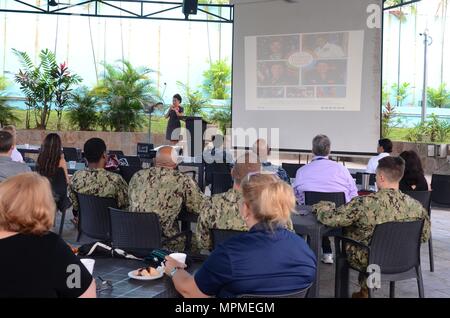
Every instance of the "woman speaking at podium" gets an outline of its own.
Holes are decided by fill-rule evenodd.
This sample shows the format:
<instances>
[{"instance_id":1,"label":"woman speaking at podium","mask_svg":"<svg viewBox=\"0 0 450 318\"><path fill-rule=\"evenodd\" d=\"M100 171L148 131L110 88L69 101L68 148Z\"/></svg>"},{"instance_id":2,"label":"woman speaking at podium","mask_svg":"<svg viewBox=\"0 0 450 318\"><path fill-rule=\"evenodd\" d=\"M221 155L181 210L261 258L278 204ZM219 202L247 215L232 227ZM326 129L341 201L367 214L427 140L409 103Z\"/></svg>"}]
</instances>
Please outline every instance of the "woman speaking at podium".
<instances>
[{"instance_id":1,"label":"woman speaking at podium","mask_svg":"<svg viewBox=\"0 0 450 318\"><path fill-rule=\"evenodd\" d=\"M181 128L181 125L179 117L183 115L183 107L180 106L182 99L178 93L173 96L173 102L165 116L167 118L169 118L166 131L166 139L170 141L172 144L176 144L179 140L180 134L179 130L174 133L174 130Z\"/></svg>"}]
</instances>

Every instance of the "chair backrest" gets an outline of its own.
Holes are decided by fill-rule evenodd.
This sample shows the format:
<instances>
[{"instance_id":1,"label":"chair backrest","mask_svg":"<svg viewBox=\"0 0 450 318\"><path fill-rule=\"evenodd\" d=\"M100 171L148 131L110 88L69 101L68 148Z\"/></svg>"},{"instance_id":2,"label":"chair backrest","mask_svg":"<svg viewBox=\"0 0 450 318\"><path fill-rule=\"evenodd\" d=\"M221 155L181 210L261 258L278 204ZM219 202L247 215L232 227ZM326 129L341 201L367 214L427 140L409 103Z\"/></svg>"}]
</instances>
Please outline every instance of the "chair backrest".
<instances>
[{"instance_id":1,"label":"chair backrest","mask_svg":"<svg viewBox=\"0 0 450 318\"><path fill-rule=\"evenodd\" d=\"M128 156L120 155L118 156L119 160L121 159L125 159L129 166L137 166L142 167L142 163L140 158L137 156Z\"/></svg>"},{"instance_id":2,"label":"chair backrest","mask_svg":"<svg viewBox=\"0 0 450 318\"><path fill-rule=\"evenodd\" d=\"M109 207L117 208L117 203L115 199L111 198L105 198L77 193L79 204L79 217L78 230L92 238L103 240L110 240L110 233L111 228L110 223Z\"/></svg>"},{"instance_id":3,"label":"chair backrest","mask_svg":"<svg viewBox=\"0 0 450 318\"><path fill-rule=\"evenodd\" d=\"M123 151L119 150L110 150L107 152L111 155L124 156L124 155Z\"/></svg>"},{"instance_id":4,"label":"chair backrest","mask_svg":"<svg viewBox=\"0 0 450 318\"><path fill-rule=\"evenodd\" d=\"M423 206L428 212L430 215L431 211L431 198L432 192L430 191L404 191L402 192L408 195L414 199L420 202Z\"/></svg>"},{"instance_id":5,"label":"chair backrest","mask_svg":"<svg viewBox=\"0 0 450 318\"><path fill-rule=\"evenodd\" d=\"M134 174L143 169L139 166L120 166L119 168L120 174L127 183L129 183Z\"/></svg>"},{"instance_id":6,"label":"chair backrest","mask_svg":"<svg viewBox=\"0 0 450 318\"><path fill-rule=\"evenodd\" d=\"M213 249L214 249L219 245L223 243L229 239L237 235L244 233L243 231L232 230L220 229L211 229L211 236Z\"/></svg>"},{"instance_id":7,"label":"chair backrest","mask_svg":"<svg viewBox=\"0 0 450 318\"><path fill-rule=\"evenodd\" d=\"M376 226L370 243L369 264L377 264L380 268L382 274L393 274L405 272L416 266L420 265L420 253L421 237L423 225L423 220L400 222L387 222Z\"/></svg>"},{"instance_id":8,"label":"chair backrest","mask_svg":"<svg viewBox=\"0 0 450 318\"><path fill-rule=\"evenodd\" d=\"M230 174L231 172L231 168L229 164L227 163L217 163L213 162L215 163L205 163L205 181L206 185L212 184L212 180L214 172L215 173L221 173Z\"/></svg>"},{"instance_id":9,"label":"chair backrest","mask_svg":"<svg viewBox=\"0 0 450 318\"><path fill-rule=\"evenodd\" d=\"M282 163L282 167L287 173L290 179L291 178L295 178L298 170L299 169L304 166L304 164L288 163Z\"/></svg>"},{"instance_id":10,"label":"chair backrest","mask_svg":"<svg viewBox=\"0 0 450 318\"><path fill-rule=\"evenodd\" d=\"M80 161L80 154L78 150L76 148L72 147L63 147L63 149L64 157L67 162L72 161Z\"/></svg>"},{"instance_id":11,"label":"chair backrest","mask_svg":"<svg viewBox=\"0 0 450 318\"><path fill-rule=\"evenodd\" d=\"M450 192L450 175L446 175L434 174L432 176L431 185L432 193L431 200L435 203L445 205L450 205L450 196L448 195Z\"/></svg>"},{"instance_id":12,"label":"chair backrest","mask_svg":"<svg viewBox=\"0 0 450 318\"><path fill-rule=\"evenodd\" d=\"M307 295L309 290L310 286L306 288L295 292L286 293L282 294L260 295L254 294L243 294L236 297L239 298L306 298Z\"/></svg>"},{"instance_id":13,"label":"chair backrest","mask_svg":"<svg viewBox=\"0 0 450 318\"><path fill-rule=\"evenodd\" d=\"M305 197L305 204L308 205L313 205L322 201L325 201L334 202L336 206L336 208L341 206L345 204L345 194L342 192L319 192L307 191L304 193Z\"/></svg>"},{"instance_id":14,"label":"chair backrest","mask_svg":"<svg viewBox=\"0 0 450 318\"><path fill-rule=\"evenodd\" d=\"M233 187L233 181L232 177L230 173L220 173L214 172L212 175L212 180L211 193L212 195L226 192Z\"/></svg>"},{"instance_id":15,"label":"chair backrest","mask_svg":"<svg viewBox=\"0 0 450 318\"><path fill-rule=\"evenodd\" d=\"M368 174L370 175L369 180L369 185L375 185L376 181L376 174L368 173L357 172L356 175L356 184L362 184L362 176L366 174Z\"/></svg>"},{"instance_id":16,"label":"chair backrest","mask_svg":"<svg viewBox=\"0 0 450 318\"><path fill-rule=\"evenodd\" d=\"M196 171L191 170L189 171L182 171L181 173L190 177L194 180L196 180L196 173L197 175Z\"/></svg>"},{"instance_id":17,"label":"chair backrest","mask_svg":"<svg viewBox=\"0 0 450 318\"><path fill-rule=\"evenodd\" d=\"M122 249L126 251L143 250L149 250L161 247L161 242L162 232L158 215L150 212L130 212L124 211L114 208L109 208L111 223L111 238L113 247Z\"/></svg>"}]
</instances>

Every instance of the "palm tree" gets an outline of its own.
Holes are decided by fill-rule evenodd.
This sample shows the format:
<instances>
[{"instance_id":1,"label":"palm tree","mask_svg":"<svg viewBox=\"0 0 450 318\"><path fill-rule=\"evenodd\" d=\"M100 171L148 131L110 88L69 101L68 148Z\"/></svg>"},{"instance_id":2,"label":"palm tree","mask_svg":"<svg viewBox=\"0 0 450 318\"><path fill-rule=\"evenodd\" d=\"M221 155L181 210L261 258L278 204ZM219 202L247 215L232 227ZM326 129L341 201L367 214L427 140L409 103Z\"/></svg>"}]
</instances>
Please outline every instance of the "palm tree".
<instances>
[{"instance_id":1,"label":"palm tree","mask_svg":"<svg viewBox=\"0 0 450 318\"><path fill-rule=\"evenodd\" d=\"M145 106L153 104L157 97L156 90L152 81L149 77L153 70L146 68L134 68L131 63L125 60L121 60L115 65L103 63L105 70L105 74L94 89L96 96L100 97L105 105L102 111L103 117L106 117L107 125L111 127L116 131L134 131L139 128L142 128L142 113Z\"/></svg>"}]
</instances>

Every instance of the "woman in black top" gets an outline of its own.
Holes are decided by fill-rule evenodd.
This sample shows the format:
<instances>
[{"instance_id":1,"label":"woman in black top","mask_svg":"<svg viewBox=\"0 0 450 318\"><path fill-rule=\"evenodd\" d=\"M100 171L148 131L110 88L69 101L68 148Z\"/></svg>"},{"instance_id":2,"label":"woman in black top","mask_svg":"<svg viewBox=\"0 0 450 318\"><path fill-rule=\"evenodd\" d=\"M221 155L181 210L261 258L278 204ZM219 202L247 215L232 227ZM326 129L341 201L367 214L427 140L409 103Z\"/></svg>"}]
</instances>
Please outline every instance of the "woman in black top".
<instances>
[{"instance_id":1,"label":"woman in black top","mask_svg":"<svg viewBox=\"0 0 450 318\"><path fill-rule=\"evenodd\" d=\"M67 195L68 176L67 165L62 150L62 143L59 135L52 133L46 136L40 151L37 161L37 172L41 175L48 178L51 184L54 198L58 209L62 211L68 208L71 204L71 203Z\"/></svg>"},{"instance_id":2,"label":"woman in black top","mask_svg":"<svg viewBox=\"0 0 450 318\"><path fill-rule=\"evenodd\" d=\"M82 297L96 298L96 292L95 281L90 273L73 253L70 247L57 235L48 231L53 225L55 210L55 204L51 192L49 181L36 173L24 173L11 178L0 184L0 298L31 297L71 298Z\"/></svg>"},{"instance_id":3,"label":"woman in black top","mask_svg":"<svg viewBox=\"0 0 450 318\"><path fill-rule=\"evenodd\" d=\"M172 144L176 144L179 139L179 131L173 134L174 130L178 129L182 126L178 117L183 116L184 109L180 106L182 99L178 93L173 96L173 104L168 111L164 117L169 118L166 131L166 139L170 141Z\"/></svg>"},{"instance_id":4,"label":"woman in black top","mask_svg":"<svg viewBox=\"0 0 450 318\"><path fill-rule=\"evenodd\" d=\"M427 181L424 176L424 173L420 159L416 152L411 150L412 151L403 151L400 155L405 161L405 168L404 175L400 182L400 186L399 187L401 191L428 191L429 187Z\"/></svg>"}]
</instances>

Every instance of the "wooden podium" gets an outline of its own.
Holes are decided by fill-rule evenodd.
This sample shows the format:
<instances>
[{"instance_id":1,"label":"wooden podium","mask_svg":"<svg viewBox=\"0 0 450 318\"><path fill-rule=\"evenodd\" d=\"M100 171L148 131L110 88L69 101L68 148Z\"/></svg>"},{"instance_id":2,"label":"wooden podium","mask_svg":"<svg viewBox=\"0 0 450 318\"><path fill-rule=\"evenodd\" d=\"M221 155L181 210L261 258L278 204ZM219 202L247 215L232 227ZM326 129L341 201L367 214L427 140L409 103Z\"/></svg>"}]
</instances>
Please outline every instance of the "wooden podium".
<instances>
[{"instance_id":1,"label":"wooden podium","mask_svg":"<svg viewBox=\"0 0 450 318\"><path fill-rule=\"evenodd\" d=\"M185 156L193 157L202 156L204 147L204 135L208 122L201 117L197 116L183 116L179 119L184 121L186 125L186 129L189 133L190 139L188 135L187 146L188 150Z\"/></svg>"}]
</instances>

